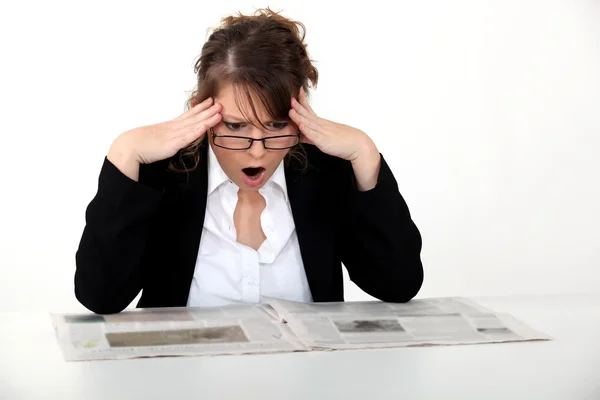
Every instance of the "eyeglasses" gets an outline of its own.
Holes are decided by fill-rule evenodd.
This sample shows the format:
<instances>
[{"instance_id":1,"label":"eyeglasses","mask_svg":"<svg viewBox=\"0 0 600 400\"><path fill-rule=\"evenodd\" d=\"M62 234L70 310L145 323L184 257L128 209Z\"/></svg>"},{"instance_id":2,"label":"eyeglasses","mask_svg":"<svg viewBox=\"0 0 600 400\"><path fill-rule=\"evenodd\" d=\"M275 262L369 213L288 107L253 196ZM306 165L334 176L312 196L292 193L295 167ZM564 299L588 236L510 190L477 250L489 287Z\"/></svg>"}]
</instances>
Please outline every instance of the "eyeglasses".
<instances>
[{"instance_id":1,"label":"eyeglasses","mask_svg":"<svg viewBox=\"0 0 600 400\"><path fill-rule=\"evenodd\" d=\"M291 135L270 136L258 139L240 136L221 135L217 135L211 126L210 130L214 144L219 147L231 150L245 150L250 149L254 142L255 141L262 141L265 149L276 150L283 150L291 148L297 145L300 141L301 132Z\"/></svg>"}]
</instances>

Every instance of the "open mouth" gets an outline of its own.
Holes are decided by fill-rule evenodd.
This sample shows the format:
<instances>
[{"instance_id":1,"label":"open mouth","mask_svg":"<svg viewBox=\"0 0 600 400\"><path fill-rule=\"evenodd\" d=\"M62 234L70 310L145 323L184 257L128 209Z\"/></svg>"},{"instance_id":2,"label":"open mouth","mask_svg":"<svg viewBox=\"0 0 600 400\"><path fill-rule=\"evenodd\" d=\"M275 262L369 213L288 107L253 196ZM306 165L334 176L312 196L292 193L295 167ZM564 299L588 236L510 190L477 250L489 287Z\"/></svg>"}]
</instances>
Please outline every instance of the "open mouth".
<instances>
[{"instance_id":1,"label":"open mouth","mask_svg":"<svg viewBox=\"0 0 600 400\"><path fill-rule=\"evenodd\" d=\"M265 170L263 167L248 167L250 168L246 168L242 169L242 172L251 180L258 180L262 175Z\"/></svg>"}]
</instances>

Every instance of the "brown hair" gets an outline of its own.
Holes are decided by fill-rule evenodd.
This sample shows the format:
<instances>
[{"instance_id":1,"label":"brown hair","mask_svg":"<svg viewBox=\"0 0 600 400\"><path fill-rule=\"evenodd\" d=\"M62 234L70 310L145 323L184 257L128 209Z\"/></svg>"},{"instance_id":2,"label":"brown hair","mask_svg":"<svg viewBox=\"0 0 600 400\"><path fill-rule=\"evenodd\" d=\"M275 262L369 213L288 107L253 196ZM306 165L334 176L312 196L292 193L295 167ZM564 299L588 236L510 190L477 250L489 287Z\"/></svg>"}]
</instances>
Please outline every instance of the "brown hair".
<instances>
[{"instance_id":1,"label":"brown hair","mask_svg":"<svg viewBox=\"0 0 600 400\"><path fill-rule=\"evenodd\" d=\"M239 95L244 94L255 119L263 127L252 99L251 92L257 97L271 118L278 120L289 120L290 98L297 97L301 86L308 94L308 83L316 87L318 80L318 72L307 54L307 46L304 42L306 29L302 23L284 17L278 13L267 8L258 10L252 15L238 14L221 19L221 25L214 30L202 48L201 53L195 64L194 71L197 77L197 85L187 101L186 107L189 108L217 94L224 83L231 83L236 93L236 103L240 109ZM171 163L170 169L183 172L197 168L200 158L199 148L204 140L200 139L181 150ZM287 156L298 156L298 150L292 149ZM192 160L191 165L185 165L184 158Z\"/></svg>"}]
</instances>

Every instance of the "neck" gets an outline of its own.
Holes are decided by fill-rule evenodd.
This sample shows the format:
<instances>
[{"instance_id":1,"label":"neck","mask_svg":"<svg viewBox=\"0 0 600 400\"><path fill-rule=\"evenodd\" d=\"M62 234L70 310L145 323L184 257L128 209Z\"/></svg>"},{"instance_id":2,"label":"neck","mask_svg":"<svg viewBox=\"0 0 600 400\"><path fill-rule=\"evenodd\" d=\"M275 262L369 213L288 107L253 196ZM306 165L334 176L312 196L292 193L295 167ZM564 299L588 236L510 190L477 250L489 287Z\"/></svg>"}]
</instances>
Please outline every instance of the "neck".
<instances>
[{"instance_id":1,"label":"neck","mask_svg":"<svg viewBox=\"0 0 600 400\"><path fill-rule=\"evenodd\" d=\"M252 201L262 199L263 197L258 191L252 190L247 190L239 189L238 192L238 198L239 200L243 200Z\"/></svg>"}]
</instances>

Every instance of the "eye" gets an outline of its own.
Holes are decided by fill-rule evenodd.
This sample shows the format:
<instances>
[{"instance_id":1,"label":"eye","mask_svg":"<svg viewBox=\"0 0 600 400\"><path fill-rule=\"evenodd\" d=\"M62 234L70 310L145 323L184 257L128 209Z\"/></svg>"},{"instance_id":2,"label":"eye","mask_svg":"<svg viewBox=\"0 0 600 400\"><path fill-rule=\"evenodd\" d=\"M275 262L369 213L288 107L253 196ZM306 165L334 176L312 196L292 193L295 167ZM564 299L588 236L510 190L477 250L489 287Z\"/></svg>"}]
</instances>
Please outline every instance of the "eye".
<instances>
[{"instance_id":1,"label":"eye","mask_svg":"<svg viewBox=\"0 0 600 400\"><path fill-rule=\"evenodd\" d=\"M279 130L283 129L289 125L289 123L287 122L274 122L269 125L274 129Z\"/></svg>"},{"instance_id":2,"label":"eye","mask_svg":"<svg viewBox=\"0 0 600 400\"><path fill-rule=\"evenodd\" d=\"M224 122L224 125L231 131L237 131L246 126L246 124L244 123L232 123Z\"/></svg>"}]
</instances>

